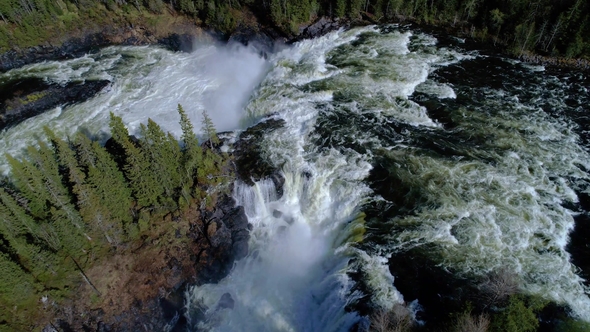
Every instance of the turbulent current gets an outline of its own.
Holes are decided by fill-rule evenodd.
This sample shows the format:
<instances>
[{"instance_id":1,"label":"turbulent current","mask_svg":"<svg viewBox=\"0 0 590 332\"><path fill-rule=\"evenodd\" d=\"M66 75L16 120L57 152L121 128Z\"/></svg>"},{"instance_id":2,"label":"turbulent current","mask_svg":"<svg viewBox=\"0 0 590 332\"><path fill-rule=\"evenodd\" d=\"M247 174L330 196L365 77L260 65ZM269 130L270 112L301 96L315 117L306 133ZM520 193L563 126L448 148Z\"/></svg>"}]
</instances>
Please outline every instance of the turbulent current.
<instances>
[{"instance_id":1,"label":"turbulent current","mask_svg":"<svg viewBox=\"0 0 590 332\"><path fill-rule=\"evenodd\" d=\"M282 171L285 181L281 196L270 179L257 182L252 186L236 182L233 194L253 225L249 256L237 262L230 275L218 283L191 288L186 295L186 317L193 331L347 331L356 326L366 326L369 320L354 309L362 300L375 307L390 308L393 304L413 301L410 306L419 312L421 299L407 298L396 288L392 272L397 254L422 248L434 264L463 278L482 278L500 270L517 276L520 289L567 306L575 317L590 321L589 291L567 248L576 217L588 213L580 207L579 197L589 195L590 159L587 127L588 81L581 73L548 73L543 68L463 49L461 40L450 38L441 41L425 33L394 26L342 30L287 46L262 59L256 51L236 45L227 47L202 45L191 54L175 53L153 47L111 47L79 59L38 64L0 74L0 78L39 76L55 83L103 77L112 81L110 88L85 103L51 111L1 132L1 151L16 154L47 124L66 135L81 127L90 132L107 134L108 110L122 116L132 132L150 117L178 136L176 104L181 103L197 123L200 111L207 108L219 130L238 130L265 117L282 118L286 124L263 137L264 159ZM233 309L220 307L218 301L228 293L234 301Z\"/></svg>"}]
</instances>

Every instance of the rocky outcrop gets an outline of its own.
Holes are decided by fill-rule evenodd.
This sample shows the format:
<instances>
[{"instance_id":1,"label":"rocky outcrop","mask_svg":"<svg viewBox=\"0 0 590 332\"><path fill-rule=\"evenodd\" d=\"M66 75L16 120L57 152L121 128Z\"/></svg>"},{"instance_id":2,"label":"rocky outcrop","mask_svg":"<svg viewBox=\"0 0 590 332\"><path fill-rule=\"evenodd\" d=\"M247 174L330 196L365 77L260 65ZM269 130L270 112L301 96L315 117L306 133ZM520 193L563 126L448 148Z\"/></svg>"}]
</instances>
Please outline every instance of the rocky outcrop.
<instances>
[{"instance_id":1,"label":"rocky outcrop","mask_svg":"<svg viewBox=\"0 0 590 332\"><path fill-rule=\"evenodd\" d=\"M235 200L229 196L225 195L218 203L213 210L201 209L202 224L194 226L202 228L193 230L190 236L197 242L206 243L197 255L196 264L196 270L199 271L195 281L197 285L208 283L214 283L228 275L232 268L234 261L244 258L248 253L248 246L250 225L242 206L236 206Z\"/></svg>"},{"instance_id":2,"label":"rocky outcrop","mask_svg":"<svg viewBox=\"0 0 590 332\"><path fill-rule=\"evenodd\" d=\"M109 31L106 30L101 32L89 33L80 38L72 38L67 40L60 46L46 45L42 45L24 49L13 49L0 55L0 73L8 70L21 67L28 64L44 61L69 59L83 56L84 54L91 53L103 47L115 44L130 45L140 45L157 41L148 35L143 36L123 30Z\"/></svg>"},{"instance_id":3,"label":"rocky outcrop","mask_svg":"<svg viewBox=\"0 0 590 332\"><path fill-rule=\"evenodd\" d=\"M274 51L275 43L279 40L281 40L279 35L275 31L267 29L257 30L251 27L246 26L242 27L238 27L230 36L227 43L239 43L249 47L251 47L258 51L261 56L266 57Z\"/></svg>"},{"instance_id":4,"label":"rocky outcrop","mask_svg":"<svg viewBox=\"0 0 590 332\"><path fill-rule=\"evenodd\" d=\"M264 151L261 144L265 135L284 126L285 120L269 116L240 134L239 138L234 147L234 153L237 178L246 184L253 185L254 181L258 181L262 179L269 178L274 182L278 195L281 196L284 179L280 172L280 169L275 166L270 164L264 156Z\"/></svg>"},{"instance_id":5,"label":"rocky outcrop","mask_svg":"<svg viewBox=\"0 0 590 332\"><path fill-rule=\"evenodd\" d=\"M79 103L89 99L98 93L111 83L107 80L97 80L81 82L71 82L64 85L46 83L42 79L34 78L26 78L28 79L16 80L0 86L0 130L13 125L58 106Z\"/></svg>"},{"instance_id":6,"label":"rocky outcrop","mask_svg":"<svg viewBox=\"0 0 590 332\"><path fill-rule=\"evenodd\" d=\"M296 42L304 39L308 39L315 38L336 30L347 27L350 24L342 19L325 17L321 17L310 25L301 29L299 35L294 38L291 42Z\"/></svg>"}]
</instances>

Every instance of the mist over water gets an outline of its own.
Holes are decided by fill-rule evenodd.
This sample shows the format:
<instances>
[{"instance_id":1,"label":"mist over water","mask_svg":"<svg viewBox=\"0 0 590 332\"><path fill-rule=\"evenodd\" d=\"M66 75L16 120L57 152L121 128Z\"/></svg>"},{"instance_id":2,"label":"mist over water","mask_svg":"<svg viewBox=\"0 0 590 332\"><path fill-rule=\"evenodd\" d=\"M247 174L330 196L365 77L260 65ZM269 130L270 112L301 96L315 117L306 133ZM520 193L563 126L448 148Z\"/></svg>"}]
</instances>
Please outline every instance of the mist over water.
<instances>
[{"instance_id":1,"label":"mist over water","mask_svg":"<svg viewBox=\"0 0 590 332\"><path fill-rule=\"evenodd\" d=\"M175 108L180 103L195 126L199 131L203 109L208 112L218 131L227 131L242 128L243 110L253 90L263 77L268 67L266 60L260 56L258 51L238 44L220 45L200 41L192 53L176 53L157 47L108 47L94 54L66 61L53 61L30 65L0 74L0 82L25 77L39 77L49 82L60 83L98 79L108 79L113 83L92 99L76 105L56 108L0 132L0 150L19 156L22 148L35 142L38 135L42 134L42 127L46 125L59 134L69 135L80 129L87 130L90 134L108 137L108 127L109 111L122 117L131 134L139 135L139 125L151 117L165 130L180 136L179 118ZM8 171L3 160L0 165L3 172Z\"/></svg>"},{"instance_id":2,"label":"mist over water","mask_svg":"<svg viewBox=\"0 0 590 332\"><path fill-rule=\"evenodd\" d=\"M513 61L496 60L457 48L439 48L434 37L393 27L370 27L337 32L298 44L271 57L272 67L246 109L253 118L272 113L286 121L286 126L265 136L266 159L282 169L287 179L285 196L278 198L267 181L250 188L238 183L235 198L246 207L254 226L251 255L237 264L231 276L216 285L197 287L187 294L189 314L195 307L205 311L206 320L195 324L195 330L294 331L345 331L355 324L366 324L365 319L340 309L362 297L350 274L360 272L374 307L388 308L395 302L411 301L398 292L388 268L389 255L428 245L433 260L465 278L479 278L503 269L518 276L520 287L525 291L569 306L577 317L590 319L588 291L565 249L574 224L572 207L577 201L576 190L588 190L588 149L579 144L578 125L567 118L568 107L554 95L567 87L553 77L539 77L543 69ZM389 173L383 180L384 196L372 192L366 180L375 162ZM298 217L292 227L271 215L277 206ZM216 303L226 293L236 300L235 309L218 310ZM305 225L310 232L301 233L297 225ZM364 220L363 210L371 213L371 220ZM296 190L299 177L307 184ZM278 228L288 234L274 234Z\"/></svg>"},{"instance_id":3,"label":"mist over water","mask_svg":"<svg viewBox=\"0 0 590 332\"><path fill-rule=\"evenodd\" d=\"M362 298L378 309L413 300L399 293L389 269L391 255L424 247L435 263L463 278L481 278L502 268L517 276L520 289L570 307L574 316L590 321L589 289L585 286L566 249L576 213L589 213L578 206L578 194L590 191L590 159L586 116L587 90L566 78L544 73L544 68L465 51L456 45L441 47L431 35L394 26L354 28L299 42L264 59L253 50L238 45L220 46L202 43L192 54L174 53L154 47L111 47L78 59L32 65L0 75L0 80L7 77L43 77L54 82L108 77L113 82L111 88L85 103L53 110L0 133L0 150L15 153L31 142L44 124L65 135L81 128L107 134L108 110L120 115L133 133L150 117L179 136L176 103L182 103L195 125L206 108L220 131L238 129L265 116L281 117L286 125L263 136L264 158L282 171L285 181L281 196L270 179L251 186L237 182L233 194L252 224L249 256L236 263L230 275L217 284L194 287L186 292L186 317L193 331L347 331L356 325L366 326L369 320L353 310ZM234 303L233 309L219 307L219 300L230 295Z\"/></svg>"}]
</instances>

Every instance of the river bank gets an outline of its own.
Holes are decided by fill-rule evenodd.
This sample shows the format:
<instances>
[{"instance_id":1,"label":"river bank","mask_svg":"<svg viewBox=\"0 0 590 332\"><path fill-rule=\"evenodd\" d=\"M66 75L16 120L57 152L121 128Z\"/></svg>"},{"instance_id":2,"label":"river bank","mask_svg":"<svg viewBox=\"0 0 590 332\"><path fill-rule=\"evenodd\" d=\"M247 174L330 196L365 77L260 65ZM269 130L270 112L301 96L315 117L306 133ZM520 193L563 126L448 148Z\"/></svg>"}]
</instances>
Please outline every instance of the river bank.
<instances>
[{"instance_id":1,"label":"river bank","mask_svg":"<svg viewBox=\"0 0 590 332\"><path fill-rule=\"evenodd\" d=\"M178 294L181 294L183 287L178 285L173 282L169 282L167 286L163 286L164 292L163 290L162 294L172 293L176 295L168 295L162 296L159 292L156 298L155 302L149 302L150 304L142 304L143 308L148 308L146 309L149 313L151 307L155 308L159 310L163 309L165 307L160 303L167 303L166 301L174 303L179 303L175 302ZM400 275L408 275L408 279L414 277L414 274L411 272L406 272L418 269L408 263L408 267L403 267L399 269L403 271L398 273ZM426 275L423 279L426 284L428 280L441 275L436 270L430 274L426 274ZM162 269L163 265L153 264L158 267L153 270L147 270L141 272L154 275L153 274ZM147 282L150 286L150 291L152 295L152 300L154 299L153 294L153 290L156 289L156 285L159 283L152 280ZM101 326L106 326L104 322L108 320L100 318L100 319L95 320L97 325L95 325L97 330L101 329ZM223 302L223 306L231 306L233 302L226 297L219 303ZM129 316L133 317L142 316L138 314L138 309L131 309ZM247 43L251 40L247 38L248 37L243 38L238 35L234 35L234 40L238 41L241 39ZM167 320L168 322L174 320L174 314L170 315L167 314L166 319L160 320L163 322ZM436 295L439 293L438 290L440 287L440 285L437 285L434 290L429 290L429 293ZM408 253L409 259L408 257L408 261L415 259L416 255L413 253ZM150 251L145 251L150 253L144 257L147 262L152 262L145 257L153 257L151 253ZM254 139L259 139L264 135L258 135L257 133L253 133ZM178 270L178 266L173 263L172 268L168 267L169 269L174 270ZM239 168L243 170L250 165L247 161L243 164L247 166ZM336 24L330 24L330 27L338 27L340 23ZM126 274L133 271L124 270L121 274ZM394 257L399 261L403 261L403 257ZM97 311L95 314L97 317L101 317L101 313ZM248 175L246 173L243 177L244 179L248 179ZM137 288L129 287L130 290L137 289L141 289L141 287ZM165 312L171 312L173 313L178 311L171 310L173 311L168 310ZM161 326L159 325L154 325L157 323L149 323L153 326ZM132 325L136 328L139 326L141 329L141 325ZM88 289L89 294L95 291ZM400 276L399 280L403 283L403 280ZM243 35L248 35L247 31ZM113 311L119 310L121 309L113 309ZM393 271L392 274L397 276ZM255 159L259 159L258 155ZM142 324L146 324L145 320ZM181 40L180 44L184 43ZM139 286L144 285L140 283ZM431 265L430 263L425 265ZM104 271L102 268L100 271ZM409 290L412 287L408 287ZM89 298L92 295L88 295ZM434 295L433 298L437 298ZM147 265L146 263L142 265ZM454 293L450 295L455 295ZM101 323L99 325L99 322L103 322ZM160 299L166 300L164 301ZM96 287L99 288L99 286ZM456 108L451 108L454 109ZM265 134L267 133L262 133ZM116 261L118 260L113 260ZM107 287L109 286L104 286ZM158 289L159 291L159 286ZM147 314L150 315L152 314Z\"/></svg>"},{"instance_id":2,"label":"river bank","mask_svg":"<svg viewBox=\"0 0 590 332\"><path fill-rule=\"evenodd\" d=\"M360 11L355 15L348 14L339 19L332 15L310 15L306 18L287 22L277 19L268 9L252 4L217 11L216 21L197 15L190 15L170 3L154 9L150 7L146 8L131 6L126 4L121 7L106 5L97 5L88 9L67 9L59 19L70 23L47 26L42 35L34 34L37 39L28 36L22 42L13 40L11 48L0 48L0 72L20 67L27 64L43 61L75 58L103 47L114 45L151 45L158 44L176 51L191 51L193 42L200 39L232 40L248 43L248 40L260 35L269 40L284 43L291 43L303 39L316 37L341 27L396 23L413 27L432 34L442 36L453 36L464 39L464 43L477 45L475 48L545 66L571 68L585 70L590 69L590 61L582 57L568 57L532 50L524 47L519 49L508 40L483 30L467 18L455 18L451 23L444 19L403 14L403 11L384 16L378 16L370 11ZM10 25L0 20L0 28L10 30Z\"/></svg>"}]
</instances>

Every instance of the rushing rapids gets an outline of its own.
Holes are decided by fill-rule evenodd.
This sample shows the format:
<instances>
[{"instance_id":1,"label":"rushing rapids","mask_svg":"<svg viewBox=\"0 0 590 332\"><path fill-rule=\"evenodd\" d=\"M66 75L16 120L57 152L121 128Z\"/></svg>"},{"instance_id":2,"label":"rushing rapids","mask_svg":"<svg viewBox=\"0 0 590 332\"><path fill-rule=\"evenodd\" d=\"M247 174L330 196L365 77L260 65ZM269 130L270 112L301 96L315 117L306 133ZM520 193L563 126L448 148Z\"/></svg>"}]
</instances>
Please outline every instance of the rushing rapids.
<instances>
[{"instance_id":1,"label":"rushing rapids","mask_svg":"<svg viewBox=\"0 0 590 332\"><path fill-rule=\"evenodd\" d=\"M193 330L239 331L346 331L369 322L353 308L366 295L373 306L386 308L412 299L397 291L389 266L393 254L425 246L436 264L465 278L479 278L501 269L517 275L522 290L568 306L574 316L590 321L589 291L566 249L576 214L587 214L578 205L578 195L589 195L590 167L584 105L588 105L583 76L545 73L543 68L463 50L458 39L442 48L432 36L395 26L355 28L296 43L262 59L253 51L235 46L228 51L212 46L203 46L191 54L174 53L151 47L113 47L79 59L33 65L3 74L21 77L34 76L62 82L87 78L107 78L113 82L110 90L82 104L48 112L2 132L2 152L17 153L46 123L68 134L80 126L92 132L105 131L109 110L121 115L132 130L150 117L178 135L174 105L183 103L197 122L199 110L207 108L221 130L233 129L267 116L283 119L286 125L267 134L262 143L266 160L281 170L285 180L280 196L271 180L261 180L253 185L235 184L234 195L253 225L249 256L238 262L230 275L219 283L191 288L186 295L186 317ZM231 305L221 305L221 300L231 298ZM351 276L360 273L364 279L360 281Z\"/></svg>"}]
</instances>

